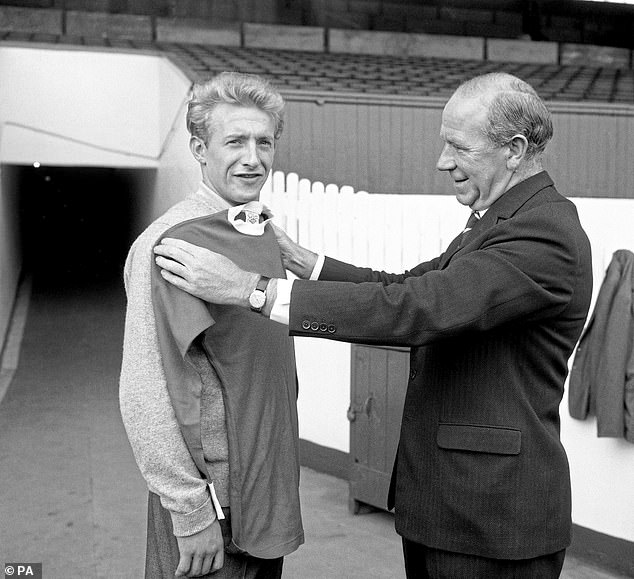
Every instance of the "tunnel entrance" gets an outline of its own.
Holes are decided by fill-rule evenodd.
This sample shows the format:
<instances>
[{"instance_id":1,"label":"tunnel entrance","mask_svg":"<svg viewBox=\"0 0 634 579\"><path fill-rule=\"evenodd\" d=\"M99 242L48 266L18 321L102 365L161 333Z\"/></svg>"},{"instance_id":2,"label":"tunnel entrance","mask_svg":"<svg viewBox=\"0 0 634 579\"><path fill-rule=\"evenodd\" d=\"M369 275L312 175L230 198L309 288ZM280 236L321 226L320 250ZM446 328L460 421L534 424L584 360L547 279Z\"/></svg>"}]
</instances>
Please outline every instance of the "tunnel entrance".
<instances>
[{"instance_id":1,"label":"tunnel entrance","mask_svg":"<svg viewBox=\"0 0 634 579\"><path fill-rule=\"evenodd\" d=\"M16 181L19 203L21 242L23 253L23 271L31 274L34 284L40 288L65 286L81 287L85 286L121 284L124 261L130 245L138 233L138 216L142 210L143 196L139 184L152 178L153 171L88 167L33 167L19 167Z\"/></svg>"}]
</instances>

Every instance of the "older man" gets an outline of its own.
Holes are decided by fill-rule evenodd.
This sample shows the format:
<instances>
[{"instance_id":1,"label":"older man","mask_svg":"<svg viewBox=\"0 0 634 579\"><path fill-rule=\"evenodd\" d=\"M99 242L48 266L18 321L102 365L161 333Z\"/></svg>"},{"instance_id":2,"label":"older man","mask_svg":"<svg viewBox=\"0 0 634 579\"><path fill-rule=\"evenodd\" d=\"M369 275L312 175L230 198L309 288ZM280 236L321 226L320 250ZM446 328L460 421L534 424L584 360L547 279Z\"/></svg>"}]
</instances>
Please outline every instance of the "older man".
<instances>
[{"instance_id":1,"label":"older man","mask_svg":"<svg viewBox=\"0 0 634 579\"><path fill-rule=\"evenodd\" d=\"M396 531L402 536L407 577L489 578L493 577L558 578L571 534L569 467L559 438L559 410L569 358L587 317L591 294L591 250L573 204L557 192L540 158L553 132L550 114L531 86L510 74L494 73L470 79L458 88L443 110L441 132L444 145L436 166L451 176L458 201L474 210L467 227L439 257L398 275L361 268L319 256L296 245L279 232L286 267L304 280L273 280L263 314L289 325L291 334L364 343L411 347L410 373L390 500L395 505ZM194 247L167 240L155 250L164 278L208 301L247 306L247 296L260 277L235 267L229 260ZM314 269L319 273L319 282L306 280Z\"/></svg>"},{"instance_id":2,"label":"older man","mask_svg":"<svg viewBox=\"0 0 634 579\"><path fill-rule=\"evenodd\" d=\"M272 579L281 577L283 556L295 550L303 541L298 488L299 476L295 362L292 340L283 326L239 308L207 304L163 281L153 261L152 248L165 234L222 252L243 267L269 277L285 277L280 250L258 195L272 167L276 141L282 132L284 104L281 95L258 76L224 72L209 81L194 86L187 115L191 152L201 168L202 182L197 190L158 219L133 243L126 265L125 274L128 301L120 391L121 414L137 461L149 488L146 578L153 579L180 576L203 576ZM263 305L266 283L254 290L250 307L257 311Z\"/></svg>"}]
</instances>

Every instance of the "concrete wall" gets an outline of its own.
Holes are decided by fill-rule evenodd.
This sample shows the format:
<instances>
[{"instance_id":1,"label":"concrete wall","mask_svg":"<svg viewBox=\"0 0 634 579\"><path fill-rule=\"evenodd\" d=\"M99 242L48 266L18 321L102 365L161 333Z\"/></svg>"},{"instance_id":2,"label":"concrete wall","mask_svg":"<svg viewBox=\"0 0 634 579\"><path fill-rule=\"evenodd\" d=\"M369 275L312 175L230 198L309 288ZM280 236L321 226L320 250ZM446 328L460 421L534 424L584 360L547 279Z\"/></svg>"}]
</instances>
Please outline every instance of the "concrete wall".
<instances>
[{"instance_id":1,"label":"concrete wall","mask_svg":"<svg viewBox=\"0 0 634 579\"><path fill-rule=\"evenodd\" d=\"M557 64L559 56L558 53L558 44L554 42L535 42L528 40L520 40L496 39L488 38L486 43L487 47L487 59L491 61L504 62L519 62L549 64Z\"/></svg>"},{"instance_id":2,"label":"concrete wall","mask_svg":"<svg viewBox=\"0 0 634 579\"><path fill-rule=\"evenodd\" d=\"M60 9L37 9L8 6L0 6L0 30L34 33L62 34L63 30L63 11Z\"/></svg>"},{"instance_id":3,"label":"concrete wall","mask_svg":"<svg viewBox=\"0 0 634 579\"><path fill-rule=\"evenodd\" d=\"M22 265L22 254L19 236L18 199L16 192L15 175L15 169L0 164L0 359L4 347L15 301Z\"/></svg>"},{"instance_id":4,"label":"concrete wall","mask_svg":"<svg viewBox=\"0 0 634 579\"><path fill-rule=\"evenodd\" d=\"M621 3L568 0L561 2L526 2L519 0L442 0L292 0L79 0L6 0L6 4L35 8L60 8L68 10L121 13L150 16L154 18L190 18L212 22L237 22L241 21L360 29L492 37L515 38L525 35L537 39L548 39L559 42L578 42L632 47L633 12L630 6Z\"/></svg>"},{"instance_id":5,"label":"concrete wall","mask_svg":"<svg viewBox=\"0 0 634 579\"><path fill-rule=\"evenodd\" d=\"M344 53L386 55L393 55L405 57L435 57L465 59L484 59L484 38L441 35L371 31L361 31L334 29L329 29L328 33L329 51Z\"/></svg>"},{"instance_id":6,"label":"concrete wall","mask_svg":"<svg viewBox=\"0 0 634 579\"><path fill-rule=\"evenodd\" d=\"M351 344L302 337L295 340L299 389L298 406L299 416L300 438L330 448L348 453L350 449L349 434L349 424L346 413L350 403L351 351Z\"/></svg>"},{"instance_id":7,"label":"concrete wall","mask_svg":"<svg viewBox=\"0 0 634 579\"><path fill-rule=\"evenodd\" d=\"M567 43L562 43L559 47L559 60L561 65L576 65L602 67L627 68L631 66L632 51L628 49L624 48L597 46L589 44Z\"/></svg>"},{"instance_id":8,"label":"concrete wall","mask_svg":"<svg viewBox=\"0 0 634 579\"><path fill-rule=\"evenodd\" d=\"M561 438L569 457L573 494L573 519L575 524L630 541L634 541L634 493L631 488L634 481L634 445L622 439L598 438L596 420L593 416L581 421L569 417L567 391L560 409L561 419ZM613 252L620 248L634 251L634 199L627 200L579 198L575 200L581 221L591 241L593 256L593 307Z\"/></svg>"},{"instance_id":9,"label":"concrete wall","mask_svg":"<svg viewBox=\"0 0 634 579\"><path fill-rule=\"evenodd\" d=\"M148 16L75 11L67 11L66 16L66 34L73 35L95 37L102 37L147 40L151 40L154 36L152 19Z\"/></svg>"},{"instance_id":10,"label":"concrete wall","mask_svg":"<svg viewBox=\"0 0 634 579\"><path fill-rule=\"evenodd\" d=\"M201 179L200 169L198 164L194 159L189 149L189 134L185 126L186 104L182 103L175 116L174 123L166 141L157 171L151 202L148 206L148 211L142 218L146 225L164 212L174 204L196 189Z\"/></svg>"},{"instance_id":11,"label":"concrete wall","mask_svg":"<svg viewBox=\"0 0 634 579\"><path fill-rule=\"evenodd\" d=\"M245 4L204 3L211 12L196 18L196 7L193 3L188 10L182 6L167 18L160 11L154 16L139 14L112 14L105 11L82 10L60 9L26 8L0 5L0 31L111 38L117 40L134 39L138 41L157 40L161 42L202 43L231 46L245 46L282 49L407 56L419 56L516 62L578 64L628 68L633 66L632 46L617 48L582 42L575 36L564 36L551 41L531 41L517 33L517 14L511 11L499 10L476 10L465 7L399 5L395 3L378 10L369 0L348 1L350 11L343 13L340 18L316 18L310 27L300 19L294 24L284 24L284 11L276 16L275 8L267 9L261 2L249 7ZM353 9L358 9L369 18L394 18L398 13L403 20L420 18L427 24L419 29L406 27L401 30L367 30ZM317 8L317 12L325 14L331 9L324 4Z\"/></svg>"},{"instance_id":12,"label":"concrete wall","mask_svg":"<svg viewBox=\"0 0 634 579\"><path fill-rule=\"evenodd\" d=\"M156 40L160 42L207 44L226 46L241 46L241 29L240 25L236 23L235 25L225 24L221 26L214 26L199 20L187 19L156 18Z\"/></svg>"},{"instance_id":13,"label":"concrete wall","mask_svg":"<svg viewBox=\"0 0 634 579\"><path fill-rule=\"evenodd\" d=\"M243 45L246 47L258 47L308 51L320 52L324 50L324 46L325 32L323 28L316 27L296 26L285 26L249 23L244 23L242 28L243 30Z\"/></svg>"},{"instance_id":14,"label":"concrete wall","mask_svg":"<svg viewBox=\"0 0 634 579\"><path fill-rule=\"evenodd\" d=\"M163 119L172 119L159 109L158 89L159 83L159 59L139 54L107 53L73 50L45 50L38 48L5 47L0 49L3 81L0 85L0 100L5 123L0 144L0 160L5 163L30 164L36 161L51 165L87 165L129 167L155 167L161 150L161 137L166 131Z\"/></svg>"}]
</instances>

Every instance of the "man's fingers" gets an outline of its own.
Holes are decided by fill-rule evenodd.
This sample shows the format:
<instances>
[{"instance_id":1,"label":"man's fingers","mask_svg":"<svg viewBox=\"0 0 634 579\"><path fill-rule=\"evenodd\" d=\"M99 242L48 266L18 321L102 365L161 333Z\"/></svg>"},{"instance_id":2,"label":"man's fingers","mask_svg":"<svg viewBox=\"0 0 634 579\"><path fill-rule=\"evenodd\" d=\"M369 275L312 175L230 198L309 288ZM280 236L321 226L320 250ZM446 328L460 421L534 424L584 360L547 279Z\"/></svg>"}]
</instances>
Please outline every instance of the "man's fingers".
<instances>
[{"instance_id":1,"label":"man's fingers","mask_svg":"<svg viewBox=\"0 0 634 579\"><path fill-rule=\"evenodd\" d=\"M155 259L156 264L163 270L166 270L176 275L181 277L185 277L187 271L187 267L175 260L158 255Z\"/></svg>"},{"instance_id":2,"label":"man's fingers","mask_svg":"<svg viewBox=\"0 0 634 579\"><path fill-rule=\"evenodd\" d=\"M161 243L157 247L163 246L172 249L174 249L178 252L182 252L189 255L194 256L199 247L186 241L180 239L170 238L165 238L161 240Z\"/></svg>"},{"instance_id":3,"label":"man's fingers","mask_svg":"<svg viewBox=\"0 0 634 579\"><path fill-rule=\"evenodd\" d=\"M205 575L210 573L212 571L212 567L214 562L214 557L218 558L219 554L214 555L210 555L206 556L203 562L201 569L201 575ZM214 571L216 570L218 569L214 569ZM219 567L222 567L222 563L221 566Z\"/></svg>"},{"instance_id":4,"label":"man's fingers","mask_svg":"<svg viewBox=\"0 0 634 579\"><path fill-rule=\"evenodd\" d=\"M195 555L192 560L189 571L189 577L195 577L203 575L202 570L203 565L204 561L204 557Z\"/></svg>"},{"instance_id":5,"label":"man's fingers","mask_svg":"<svg viewBox=\"0 0 634 579\"><path fill-rule=\"evenodd\" d=\"M192 260L193 256L181 248L174 246L161 243L153 248L154 254L157 256L161 256L185 265Z\"/></svg>"},{"instance_id":6,"label":"man's fingers","mask_svg":"<svg viewBox=\"0 0 634 579\"><path fill-rule=\"evenodd\" d=\"M155 254L163 256L179 262L189 267L201 263L206 259L225 261L231 261L222 255L206 248L198 246L182 240L170 238L165 238L153 250Z\"/></svg>"},{"instance_id":7,"label":"man's fingers","mask_svg":"<svg viewBox=\"0 0 634 579\"><path fill-rule=\"evenodd\" d=\"M191 561L191 555L185 555L181 554L177 568L175 573L175 577L187 577L190 569Z\"/></svg>"},{"instance_id":8,"label":"man's fingers","mask_svg":"<svg viewBox=\"0 0 634 579\"><path fill-rule=\"evenodd\" d=\"M167 281L180 289L184 291L191 292L191 286L183 278L168 271L162 268L160 272L163 278Z\"/></svg>"},{"instance_id":9,"label":"man's fingers","mask_svg":"<svg viewBox=\"0 0 634 579\"><path fill-rule=\"evenodd\" d=\"M221 548L216 554L213 560L213 563L211 567L211 572L215 572L220 570L223 567L224 563L224 552Z\"/></svg>"}]
</instances>

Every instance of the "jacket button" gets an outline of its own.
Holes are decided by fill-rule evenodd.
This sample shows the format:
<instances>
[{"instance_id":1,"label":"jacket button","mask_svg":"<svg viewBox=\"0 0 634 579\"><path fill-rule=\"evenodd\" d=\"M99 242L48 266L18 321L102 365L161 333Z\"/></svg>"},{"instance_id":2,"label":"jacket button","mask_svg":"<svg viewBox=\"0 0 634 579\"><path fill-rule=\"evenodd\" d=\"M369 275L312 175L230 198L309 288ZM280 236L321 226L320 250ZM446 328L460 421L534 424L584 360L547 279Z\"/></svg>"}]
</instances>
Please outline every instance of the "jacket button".
<instances>
[{"instance_id":1,"label":"jacket button","mask_svg":"<svg viewBox=\"0 0 634 579\"><path fill-rule=\"evenodd\" d=\"M312 322L310 326L311 330L316 331L320 330L319 329L319 323L315 322Z\"/></svg>"},{"instance_id":2,"label":"jacket button","mask_svg":"<svg viewBox=\"0 0 634 579\"><path fill-rule=\"evenodd\" d=\"M328 325L324 323L320 324L319 330L322 332L326 332L328 327Z\"/></svg>"},{"instance_id":3,"label":"jacket button","mask_svg":"<svg viewBox=\"0 0 634 579\"><path fill-rule=\"evenodd\" d=\"M306 330L310 329L310 323L308 320L304 320L302 323L302 329Z\"/></svg>"},{"instance_id":4,"label":"jacket button","mask_svg":"<svg viewBox=\"0 0 634 579\"><path fill-rule=\"evenodd\" d=\"M331 324L332 325L329 325L327 329L329 333L334 333L336 332L336 328L335 325Z\"/></svg>"},{"instance_id":5,"label":"jacket button","mask_svg":"<svg viewBox=\"0 0 634 579\"><path fill-rule=\"evenodd\" d=\"M411 369L410 372L409 376L410 380L412 380L416 377L417 373L418 372L414 369Z\"/></svg>"}]
</instances>

